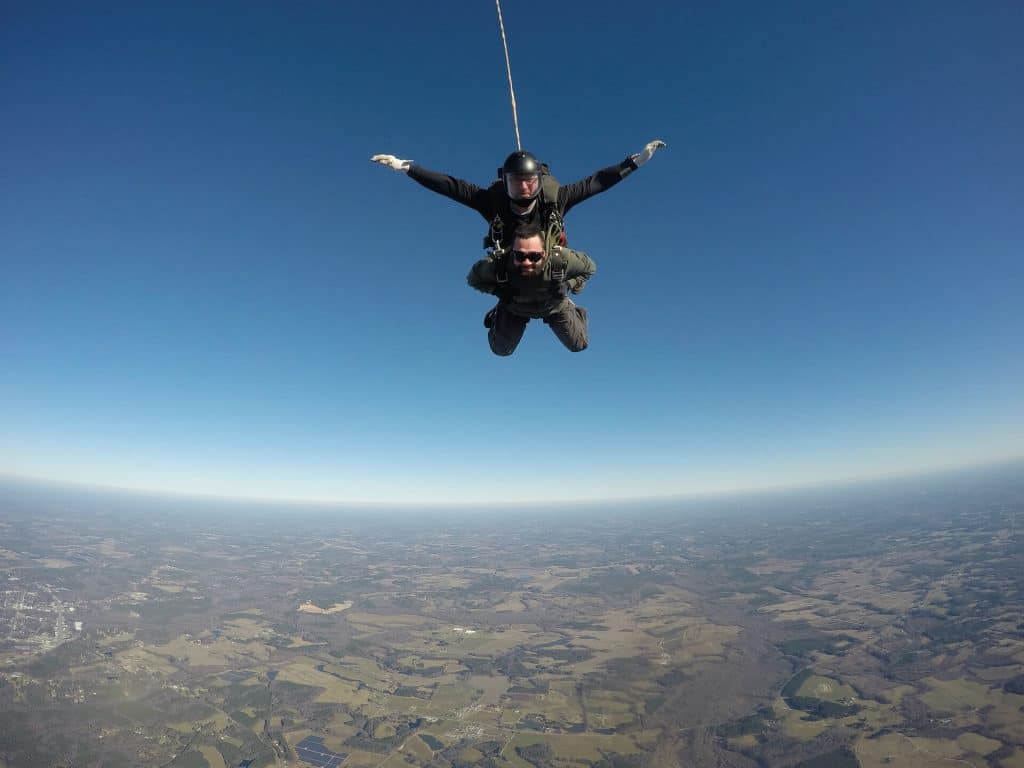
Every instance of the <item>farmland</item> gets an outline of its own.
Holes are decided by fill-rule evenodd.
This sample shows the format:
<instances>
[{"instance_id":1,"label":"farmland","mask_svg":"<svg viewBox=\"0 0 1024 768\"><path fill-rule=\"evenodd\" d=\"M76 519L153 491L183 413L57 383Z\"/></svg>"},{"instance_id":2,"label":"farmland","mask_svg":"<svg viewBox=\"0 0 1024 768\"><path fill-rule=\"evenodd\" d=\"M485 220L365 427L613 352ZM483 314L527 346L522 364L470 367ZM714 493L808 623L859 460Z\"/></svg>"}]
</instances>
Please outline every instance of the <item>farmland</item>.
<instances>
[{"instance_id":1,"label":"farmland","mask_svg":"<svg viewBox=\"0 0 1024 768\"><path fill-rule=\"evenodd\" d=\"M170 766L303 765L302 754L338 755L342 766L654 766L931 765L1024 766L1024 626L1019 495L974 490L912 503L879 495L796 498L782 506L690 507L633 514L481 516L454 521L370 520L266 512L252 520L182 514L172 523L128 512L59 518L5 512L2 575L7 584L0 620L0 765L166 765Z\"/></svg>"}]
</instances>

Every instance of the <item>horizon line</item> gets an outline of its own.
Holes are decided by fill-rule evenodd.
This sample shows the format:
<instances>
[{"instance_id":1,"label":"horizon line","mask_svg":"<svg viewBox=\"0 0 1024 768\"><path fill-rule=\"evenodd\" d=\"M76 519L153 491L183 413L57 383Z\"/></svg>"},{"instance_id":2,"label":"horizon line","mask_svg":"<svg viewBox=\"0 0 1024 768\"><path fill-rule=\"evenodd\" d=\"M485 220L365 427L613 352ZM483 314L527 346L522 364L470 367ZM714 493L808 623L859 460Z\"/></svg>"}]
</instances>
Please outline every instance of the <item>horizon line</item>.
<instances>
[{"instance_id":1,"label":"horizon line","mask_svg":"<svg viewBox=\"0 0 1024 768\"><path fill-rule=\"evenodd\" d=\"M298 507L345 507L402 509L491 507L512 508L545 506L560 507L638 503L650 504L707 499L720 499L753 495L820 490L870 484L876 482L906 480L944 474L981 470L1024 462L1024 455L1014 457L964 464L941 465L925 469L908 469L860 475L847 475L824 480L676 493L628 496L582 497L571 499L530 499L514 501L498 501L486 499L468 500L409 501L324 499L283 496L252 496L164 489L70 480L39 476L10 474L0 471L0 481L124 495L136 495L207 502L262 505L279 504Z\"/></svg>"}]
</instances>

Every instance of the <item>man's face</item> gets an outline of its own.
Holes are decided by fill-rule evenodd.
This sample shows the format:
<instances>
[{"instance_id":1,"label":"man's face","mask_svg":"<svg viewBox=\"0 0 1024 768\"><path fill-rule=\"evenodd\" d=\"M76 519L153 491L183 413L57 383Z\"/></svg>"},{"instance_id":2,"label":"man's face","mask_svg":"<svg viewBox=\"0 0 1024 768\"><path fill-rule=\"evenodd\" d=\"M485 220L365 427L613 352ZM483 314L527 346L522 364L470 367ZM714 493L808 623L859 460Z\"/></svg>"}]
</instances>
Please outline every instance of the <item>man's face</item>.
<instances>
[{"instance_id":1,"label":"man's face","mask_svg":"<svg viewBox=\"0 0 1024 768\"><path fill-rule=\"evenodd\" d=\"M537 195L540 184L540 179L538 174L529 174L511 173L506 176L506 189L510 198L514 200L529 200L533 198Z\"/></svg>"},{"instance_id":2,"label":"man's face","mask_svg":"<svg viewBox=\"0 0 1024 768\"><path fill-rule=\"evenodd\" d=\"M528 238L516 237L513 243L512 257L514 265L520 270L520 274L525 277L535 276L541 273L545 258L543 240L539 234Z\"/></svg>"}]
</instances>

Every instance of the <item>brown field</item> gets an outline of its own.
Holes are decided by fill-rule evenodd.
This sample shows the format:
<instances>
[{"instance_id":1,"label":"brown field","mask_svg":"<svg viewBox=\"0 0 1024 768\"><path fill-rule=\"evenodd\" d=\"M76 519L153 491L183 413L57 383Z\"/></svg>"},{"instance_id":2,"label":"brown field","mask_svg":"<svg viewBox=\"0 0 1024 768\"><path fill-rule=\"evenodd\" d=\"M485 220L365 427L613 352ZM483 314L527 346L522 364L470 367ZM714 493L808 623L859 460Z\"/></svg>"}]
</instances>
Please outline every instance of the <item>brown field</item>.
<instances>
[{"instance_id":1,"label":"brown field","mask_svg":"<svg viewBox=\"0 0 1024 768\"><path fill-rule=\"evenodd\" d=\"M200 746L198 749L209 764L210 768L228 768L225 764L222 756L218 750L211 746Z\"/></svg>"},{"instance_id":2,"label":"brown field","mask_svg":"<svg viewBox=\"0 0 1024 768\"><path fill-rule=\"evenodd\" d=\"M76 564L70 561L57 558L40 558L35 561L44 568L63 569L72 567Z\"/></svg>"},{"instance_id":3,"label":"brown field","mask_svg":"<svg viewBox=\"0 0 1024 768\"><path fill-rule=\"evenodd\" d=\"M328 608L322 608L310 602L303 603L297 610L301 612L324 615L340 613L349 609L354 604L350 601L346 601L342 603L336 603Z\"/></svg>"}]
</instances>

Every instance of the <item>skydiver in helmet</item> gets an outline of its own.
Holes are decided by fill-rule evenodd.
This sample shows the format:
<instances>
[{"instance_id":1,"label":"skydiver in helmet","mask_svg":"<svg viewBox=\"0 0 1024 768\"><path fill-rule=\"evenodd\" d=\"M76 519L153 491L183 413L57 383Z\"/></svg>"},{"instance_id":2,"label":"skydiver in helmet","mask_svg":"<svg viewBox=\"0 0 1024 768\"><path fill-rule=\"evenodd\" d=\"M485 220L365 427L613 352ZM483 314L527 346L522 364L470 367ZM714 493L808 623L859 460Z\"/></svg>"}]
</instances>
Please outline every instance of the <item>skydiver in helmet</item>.
<instances>
[{"instance_id":1,"label":"skydiver in helmet","mask_svg":"<svg viewBox=\"0 0 1024 768\"><path fill-rule=\"evenodd\" d=\"M488 187L482 187L455 177L428 170L410 161L387 154L373 155L371 160L406 174L426 188L450 198L479 212L492 225L484 245L501 249L509 247L516 228L527 226L550 231L552 215L558 216L558 225L570 209L580 202L609 189L648 161L658 149L666 146L663 141L655 140L648 143L640 152L630 155L618 164L605 168L579 181L563 186L549 173L548 168L529 152L518 150L508 156L499 172L499 179Z\"/></svg>"}]
</instances>

